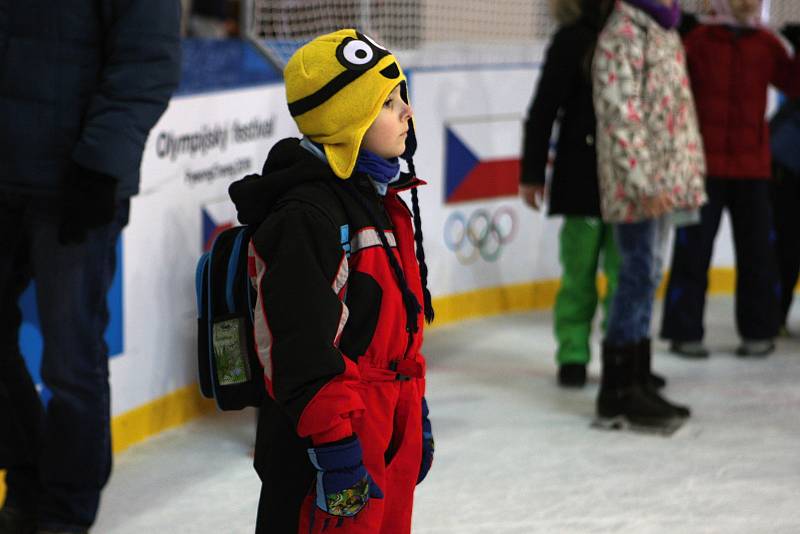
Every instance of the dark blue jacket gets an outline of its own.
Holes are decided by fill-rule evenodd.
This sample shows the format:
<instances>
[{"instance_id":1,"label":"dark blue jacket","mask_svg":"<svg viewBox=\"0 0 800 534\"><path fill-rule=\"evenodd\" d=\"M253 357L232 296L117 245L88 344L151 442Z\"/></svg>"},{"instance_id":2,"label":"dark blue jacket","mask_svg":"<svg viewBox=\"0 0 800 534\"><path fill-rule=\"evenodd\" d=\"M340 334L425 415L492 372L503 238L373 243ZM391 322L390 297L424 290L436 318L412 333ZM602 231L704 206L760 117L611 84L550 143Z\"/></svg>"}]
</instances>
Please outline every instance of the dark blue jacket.
<instances>
[{"instance_id":1,"label":"dark blue jacket","mask_svg":"<svg viewBox=\"0 0 800 534\"><path fill-rule=\"evenodd\" d=\"M119 179L118 196L128 197L138 192L141 157L148 133L165 109L180 77L180 2L176 0L0 0L0 188L36 194L55 194L70 158L82 166Z\"/></svg>"}]
</instances>

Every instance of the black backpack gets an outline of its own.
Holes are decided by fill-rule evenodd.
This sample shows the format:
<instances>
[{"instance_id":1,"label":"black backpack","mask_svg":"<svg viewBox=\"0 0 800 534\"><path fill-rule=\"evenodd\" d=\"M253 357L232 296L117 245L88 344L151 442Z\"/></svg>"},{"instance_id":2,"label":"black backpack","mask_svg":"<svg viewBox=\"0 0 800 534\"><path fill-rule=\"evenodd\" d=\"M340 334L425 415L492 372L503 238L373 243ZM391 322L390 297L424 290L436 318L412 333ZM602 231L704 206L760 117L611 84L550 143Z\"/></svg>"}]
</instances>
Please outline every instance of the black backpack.
<instances>
[{"instance_id":1,"label":"black backpack","mask_svg":"<svg viewBox=\"0 0 800 534\"><path fill-rule=\"evenodd\" d=\"M262 367L255 348L253 328L253 309L256 299L256 292L248 277L248 245L254 229L249 226L237 226L221 232L216 238L209 252L204 253L198 261L196 273L196 285L198 316L198 365L200 389L205 397L215 399L220 410L237 410L249 406L261 406L265 393Z\"/></svg>"},{"instance_id":2,"label":"black backpack","mask_svg":"<svg viewBox=\"0 0 800 534\"><path fill-rule=\"evenodd\" d=\"M254 338L253 311L257 294L250 281L248 265L248 250L251 237L257 231L257 226L237 226L218 233L209 252L204 253L198 261L195 278L198 315L198 367L200 388L204 397L215 399L220 410L238 410L248 406L261 407L266 391L262 366L257 353ZM349 225L338 199L326 203L327 213L336 218L334 222L340 229L340 243L349 258ZM297 200L315 205L319 204L302 188L297 188L285 200Z\"/></svg>"}]
</instances>

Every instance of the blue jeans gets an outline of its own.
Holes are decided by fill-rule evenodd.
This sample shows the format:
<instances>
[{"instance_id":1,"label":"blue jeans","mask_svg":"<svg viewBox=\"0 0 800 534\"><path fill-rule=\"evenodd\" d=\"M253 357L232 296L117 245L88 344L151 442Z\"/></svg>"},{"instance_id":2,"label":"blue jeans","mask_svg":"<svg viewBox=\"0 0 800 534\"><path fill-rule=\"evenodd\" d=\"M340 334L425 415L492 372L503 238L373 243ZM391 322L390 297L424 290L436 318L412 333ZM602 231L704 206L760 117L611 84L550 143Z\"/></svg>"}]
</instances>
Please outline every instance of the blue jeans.
<instances>
[{"instance_id":1,"label":"blue jeans","mask_svg":"<svg viewBox=\"0 0 800 534\"><path fill-rule=\"evenodd\" d=\"M111 472L110 403L107 348L103 336L109 318L105 299L116 267L115 244L122 229L128 222L129 200L119 201L115 219L111 224L89 231L85 243L65 246L58 243L58 206L54 199L0 192L0 309L2 316L0 331L0 466L7 469L8 504L37 515L40 525L67 529L90 526L94 522L102 490ZM43 340L41 376L52 397L45 407L41 402L19 351L19 331L21 316L17 301L32 278L37 285L37 305Z\"/></svg>"},{"instance_id":2,"label":"blue jeans","mask_svg":"<svg viewBox=\"0 0 800 534\"><path fill-rule=\"evenodd\" d=\"M667 216L656 219L650 219L635 223L614 225L614 233L620 257L620 265L616 291L612 303L606 331L606 342L613 345L623 345L637 342L650 337L651 321L655 293L661 278L665 257L666 243L671 227Z\"/></svg>"}]
</instances>

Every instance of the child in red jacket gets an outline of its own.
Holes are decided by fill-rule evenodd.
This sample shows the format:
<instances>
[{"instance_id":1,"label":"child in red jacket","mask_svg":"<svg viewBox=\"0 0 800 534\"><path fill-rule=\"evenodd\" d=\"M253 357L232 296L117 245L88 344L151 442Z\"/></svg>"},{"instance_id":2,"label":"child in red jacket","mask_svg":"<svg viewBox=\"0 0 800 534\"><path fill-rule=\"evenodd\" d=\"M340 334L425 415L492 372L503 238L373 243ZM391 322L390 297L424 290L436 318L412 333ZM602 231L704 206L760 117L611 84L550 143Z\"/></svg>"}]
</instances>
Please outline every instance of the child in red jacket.
<instances>
[{"instance_id":1,"label":"child in red jacket","mask_svg":"<svg viewBox=\"0 0 800 534\"><path fill-rule=\"evenodd\" d=\"M254 334L268 396L260 411L254 464L262 483L256 531L261 534L314 534L324 530L344 534L409 534L414 488L425 476L433 458L433 443L425 398L425 360L420 352L424 322L433 318L424 257L416 188L423 183L415 177L411 156L416 146L405 76L394 56L367 36L350 28L319 37L297 50L284 70L288 108L304 137L284 139L272 148L261 175L250 175L229 188L241 222L259 227L250 242L251 280L258 293L254 311ZM411 190L412 210L407 207L397 193ZM398 155L407 160L409 172L402 174Z\"/></svg>"},{"instance_id":2,"label":"child in red jacket","mask_svg":"<svg viewBox=\"0 0 800 534\"><path fill-rule=\"evenodd\" d=\"M791 96L800 95L800 56L791 57L779 39L756 23L760 13L760 0L719 0L716 4L716 16L693 29L685 38L688 66L706 155L708 203L701 210L701 224L679 229L676 233L671 273L665 301L661 336L671 341L671 351L687 357L707 357L709 353L703 343L703 314L712 249L723 209L727 208L731 219L736 253L737 282L736 293L736 322L742 341L736 353L741 356L763 356L772 352L778 328L780 284L775 261L773 220L770 199L769 180L771 173L769 132L765 117L768 89L771 84Z\"/></svg>"}]
</instances>

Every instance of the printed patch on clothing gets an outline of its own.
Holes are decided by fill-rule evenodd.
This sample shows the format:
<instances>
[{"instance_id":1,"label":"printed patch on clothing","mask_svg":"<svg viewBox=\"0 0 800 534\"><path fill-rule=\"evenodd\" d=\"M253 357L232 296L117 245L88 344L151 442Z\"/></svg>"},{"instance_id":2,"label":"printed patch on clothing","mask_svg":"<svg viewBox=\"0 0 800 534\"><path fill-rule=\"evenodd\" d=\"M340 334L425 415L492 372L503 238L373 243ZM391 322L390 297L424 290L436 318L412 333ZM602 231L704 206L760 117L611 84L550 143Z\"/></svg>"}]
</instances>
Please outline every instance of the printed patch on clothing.
<instances>
[{"instance_id":1,"label":"printed patch on clothing","mask_svg":"<svg viewBox=\"0 0 800 534\"><path fill-rule=\"evenodd\" d=\"M244 320L240 317L234 317L214 322L212 335L214 354L219 385L231 385L247 382L251 377L251 372L248 362L246 348L246 334L244 330Z\"/></svg>"}]
</instances>

